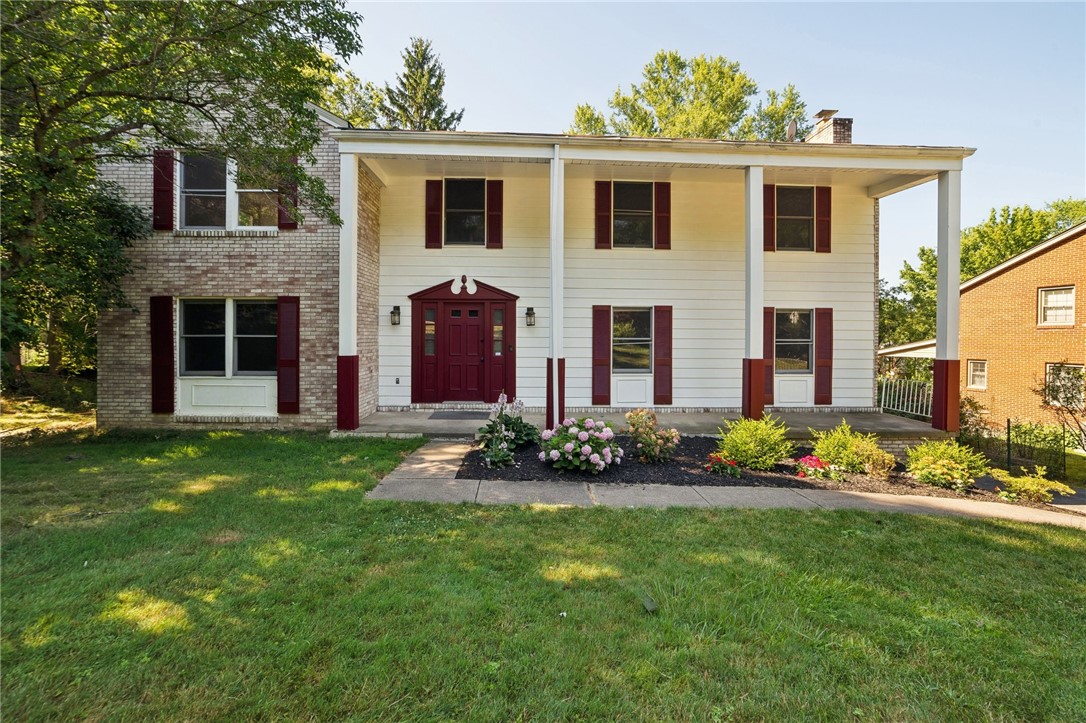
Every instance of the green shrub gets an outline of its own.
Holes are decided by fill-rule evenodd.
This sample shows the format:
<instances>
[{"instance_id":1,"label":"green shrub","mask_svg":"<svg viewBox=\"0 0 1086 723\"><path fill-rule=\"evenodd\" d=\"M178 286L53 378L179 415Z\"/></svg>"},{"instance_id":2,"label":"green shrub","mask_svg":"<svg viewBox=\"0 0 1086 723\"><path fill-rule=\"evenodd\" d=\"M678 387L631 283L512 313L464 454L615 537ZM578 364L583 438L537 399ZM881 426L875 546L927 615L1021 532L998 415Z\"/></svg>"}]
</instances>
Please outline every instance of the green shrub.
<instances>
[{"instance_id":1,"label":"green shrub","mask_svg":"<svg viewBox=\"0 0 1086 723\"><path fill-rule=\"evenodd\" d=\"M996 488L999 495L1005 499L1012 500L1020 499L1035 502L1047 503L1053 501L1053 492L1066 496L1072 495L1076 492L1067 485L1045 478L1046 468L1038 465L1032 475L1025 467L1020 468L1021 476L1015 477L1005 470L993 468L988 473L1002 485L1002 489Z\"/></svg>"},{"instance_id":2,"label":"green shrub","mask_svg":"<svg viewBox=\"0 0 1086 723\"><path fill-rule=\"evenodd\" d=\"M895 463L893 456L878 447L876 434L855 433L843 419L841 424L826 433L810 430L815 440L814 455L837 470L856 473L863 472L883 479L887 478Z\"/></svg>"},{"instance_id":3,"label":"green shrub","mask_svg":"<svg viewBox=\"0 0 1086 723\"><path fill-rule=\"evenodd\" d=\"M907 457L907 468L910 474L923 483L950 489L963 490L972 485L976 476L985 474L988 470L987 460L984 456L953 440L926 441L908 450Z\"/></svg>"},{"instance_id":4,"label":"green shrub","mask_svg":"<svg viewBox=\"0 0 1086 723\"><path fill-rule=\"evenodd\" d=\"M792 454L794 449L792 443L785 438L786 428L782 421L771 416L767 416L761 420L741 418L732 422L725 421L726 430L720 429L721 438L718 444L718 451L728 459L734 460L741 467L756 470L770 470L779 462Z\"/></svg>"},{"instance_id":5,"label":"green shrub","mask_svg":"<svg viewBox=\"0 0 1086 723\"><path fill-rule=\"evenodd\" d=\"M658 428L656 415L651 410L637 409L625 415L628 426L628 432L635 445L635 449L640 461L644 463L653 463L669 460L680 439L680 433L674 428L665 430Z\"/></svg>"}]
</instances>

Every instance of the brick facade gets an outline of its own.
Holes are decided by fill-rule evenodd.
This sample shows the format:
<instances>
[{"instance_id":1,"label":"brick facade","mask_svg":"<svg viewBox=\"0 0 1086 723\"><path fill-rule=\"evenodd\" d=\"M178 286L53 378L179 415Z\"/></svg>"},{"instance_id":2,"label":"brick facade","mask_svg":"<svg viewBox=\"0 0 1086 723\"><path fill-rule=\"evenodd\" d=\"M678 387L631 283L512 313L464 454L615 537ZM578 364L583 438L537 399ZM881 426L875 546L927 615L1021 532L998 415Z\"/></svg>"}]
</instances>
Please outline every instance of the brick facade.
<instances>
[{"instance_id":1,"label":"brick facade","mask_svg":"<svg viewBox=\"0 0 1086 723\"><path fill-rule=\"evenodd\" d=\"M987 412L986 418L994 425L1003 425L1007 419L1055 424L1056 419L1032 390L1043 382L1046 363L1084 364L1086 360L1086 230L961 292L960 325L961 390L963 396L973 397ZM1038 289L1058 286L1075 286L1074 325L1047 327L1038 324ZM969 388L969 360L987 360L987 389Z\"/></svg>"},{"instance_id":2,"label":"brick facade","mask_svg":"<svg viewBox=\"0 0 1086 723\"><path fill-rule=\"evenodd\" d=\"M331 428L336 421L336 364L338 349L338 277L339 227L319 219L303 208L304 220L297 230L243 231L158 231L134 245L129 254L136 269L124 283L125 295L137 311L113 310L102 314L99 323L98 423L102 427L190 426L201 422L219 427L246 424L292 428ZM266 417L198 417L151 413L151 386L149 298L162 295L177 297L272 297L288 295L300 296L300 413ZM367 173L360 176L359 289L374 292L360 294L359 307L359 340L362 347L360 413L367 414L376 407L376 293L380 192L376 181ZM100 175L123 186L130 201L150 210L152 201L152 170L149 162L102 165ZM339 198L339 154L336 142L325 134L315 151L316 164L309 170L323 178L332 197ZM177 319L175 300L175 339Z\"/></svg>"}]
</instances>

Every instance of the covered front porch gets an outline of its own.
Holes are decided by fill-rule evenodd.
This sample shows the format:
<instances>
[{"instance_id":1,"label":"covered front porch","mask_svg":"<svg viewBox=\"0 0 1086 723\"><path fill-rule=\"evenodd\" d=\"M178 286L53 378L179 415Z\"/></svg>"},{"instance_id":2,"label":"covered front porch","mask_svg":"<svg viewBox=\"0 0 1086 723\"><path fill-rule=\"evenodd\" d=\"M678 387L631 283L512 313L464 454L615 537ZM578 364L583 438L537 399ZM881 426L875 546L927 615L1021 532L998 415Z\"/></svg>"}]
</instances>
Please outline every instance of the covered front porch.
<instances>
[{"instance_id":1,"label":"covered front porch","mask_svg":"<svg viewBox=\"0 0 1086 723\"><path fill-rule=\"evenodd\" d=\"M490 413L482 410L413 409L406 411L378 411L360 420L357 429L333 433L350 436L399 437L422 436L433 438L465 439L474 437L476 431L490 418ZM857 432L876 435L885 442L943 438L949 436L947 432L934 429L926 422L875 412L832 413L802 410L772 413L788 427L788 438L795 440L811 440L810 430L826 431L845 421ZM689 436L716 436L725 421L738 419L742 412L679 412L657 411L657 417L660 427L677 429L681 434ZM621 428L625 422L622 413L598 413L598 418L611 422L614 427ZM523 414L526 420L542 428L546 422L542 412Z\"/></svg>"}]
</instances>

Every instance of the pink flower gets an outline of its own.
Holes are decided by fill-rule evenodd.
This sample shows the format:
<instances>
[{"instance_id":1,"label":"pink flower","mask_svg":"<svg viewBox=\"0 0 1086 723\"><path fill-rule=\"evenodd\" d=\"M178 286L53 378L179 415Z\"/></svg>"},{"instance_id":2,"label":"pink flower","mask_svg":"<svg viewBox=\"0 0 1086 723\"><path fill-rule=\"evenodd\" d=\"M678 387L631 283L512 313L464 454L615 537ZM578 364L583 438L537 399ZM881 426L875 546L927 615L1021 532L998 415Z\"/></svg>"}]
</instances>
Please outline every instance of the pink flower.
<instances>
[{"instance_id":1,"label":"pink flower","mask_svg":"<svg viewBox=\"0 0 1086 723\"><path fill-rule=\"evenodd\" d=\"M568 419L563 420L562 425L568 427L569 427L575 424L575 420L571 418L566 418Z\"/></svg>"},{"instance_id":2,"label":"pink flower","mask_svg":"<svg viewBox=\"0 0 1086 723\"><path fill-rule=\"evenodd\" d=\"M548 429L542 432L541 437L543 441L549 441L553 436L553 431Z\"/></svg>"},{"instance_id":3,"label":"pink flower","mask_svg":"<svg viewBox=\"0 0 1086 723\"><path fill-rule=\"evenodd\" d=\"M584 445L580 450L582 455L587 456L592 453L592 448L588 445Z\"/></svg>"},{"instance_id":4,"label":"pink flower","mask_svg":"<svg viewBox=\"0 0 1086 723\"><path fill-rule=\"evenodd\" d=\"M553 461L559 460L560 454L558 450L552 450L550 453L550 459Z\"/></svg>"},{"instance_id":5,"label":"pink flower","mask_svg":"<svg viewBox=\"0 0 1086 723\"><path fill-rule=\"evenodd\" d=\"M589 433L585 431L581 431L578 435L579 441L583 442L587 442L589 438Z\"/></svg>"},{"instance_id":6,"label":"pink flower","mask_svg":"<svg viewBox=\"0 0 1086 723\"><path fill-rule=\"evenodd\" d=\"M572 453L574 449L574 445L572 442L568 443L564 446L564 451L568 453Z\"/></svg>"},{"instance_id":7,"label":"pink flower","mask_svg":"<svg viewBox=\"0 0 1086 723\"><path fill-rule=\"evenodd\" d=\"M545 457L546 457L545 453L541 451L538 456L541 462L545 461Z\"/></svg>"},{"instance_id":8,"label":"pink flower","mask_svg":"<svg viewBox=\"0 0 1086 723\"><path fill-rule=\"evenodd\" d=\"M569 433L574 435L578 434L580 430L575 426L573 426L568 429Z\"/></svg>"},{"instance_id":9,"label":"pink flower","mask_svg":"<svg viewBox=\"0 0 1086 723\"><path fill-rule=\"evenodd\" d=\"M596 423L590 418L585 420L584 424L585 428L589 429L593 429L596 425Z\"/></svg>"},{"instance_id":10,"label":"pink flower","mask_svg":"<svg viewBox=\"0 0 1086 723\"><path fill-rule=\"evenodd\" d=\"M599 465L601 461L601 457L597 454L593 454L589 457L589 461L594 465Z\"/></svg>"}]
</instances>

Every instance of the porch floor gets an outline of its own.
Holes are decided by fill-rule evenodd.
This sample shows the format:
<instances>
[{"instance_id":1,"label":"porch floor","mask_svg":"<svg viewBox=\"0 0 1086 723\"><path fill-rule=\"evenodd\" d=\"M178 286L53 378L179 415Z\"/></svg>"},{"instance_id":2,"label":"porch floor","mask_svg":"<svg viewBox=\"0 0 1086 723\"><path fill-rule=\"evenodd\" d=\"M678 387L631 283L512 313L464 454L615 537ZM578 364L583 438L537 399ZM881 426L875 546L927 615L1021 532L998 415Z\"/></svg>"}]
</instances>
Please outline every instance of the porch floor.
<instances>
[{"instance_id":1,"label":"porch floor","mask_svg":"<svg viewBox=\"0 0 1086 723\"><path fill-rule=\"evenodd\" d=\"M809 428L819 431L831 430L844 419L856 432L877 434L880 438L944 438L950 435L933 428L929 423L877 412L837 413L797 411L774 413L788 428L788 438L801 440L810 438ZM337 436L389 436L396 437L423 436L431 438L454 439L473 438L477 430L486 423L484 419L430 419L435 410L413 410L400 412L376 412L362 419L357 430L332 433ZM733 420L739 418L739 413L680 413L660 412L656 416L661 427L678 429L683 435L703 435L716 436L724 420ZM599 415L616 427L623 426L624 420L619 412ZM539 427L543 427L544 415L537 413L526 413L523 418Z\"/></svg>"}]
</instances>

